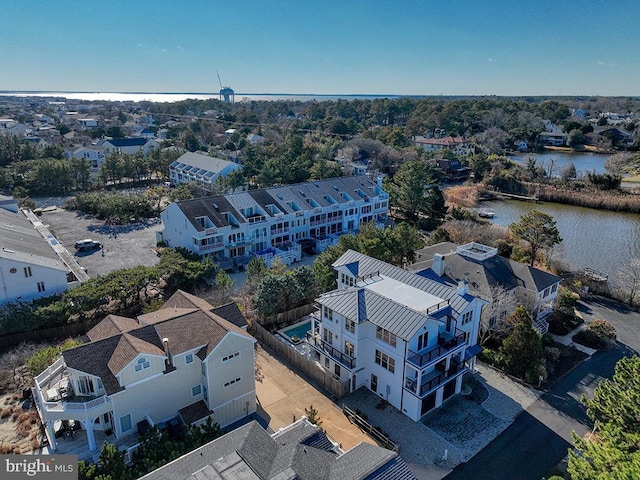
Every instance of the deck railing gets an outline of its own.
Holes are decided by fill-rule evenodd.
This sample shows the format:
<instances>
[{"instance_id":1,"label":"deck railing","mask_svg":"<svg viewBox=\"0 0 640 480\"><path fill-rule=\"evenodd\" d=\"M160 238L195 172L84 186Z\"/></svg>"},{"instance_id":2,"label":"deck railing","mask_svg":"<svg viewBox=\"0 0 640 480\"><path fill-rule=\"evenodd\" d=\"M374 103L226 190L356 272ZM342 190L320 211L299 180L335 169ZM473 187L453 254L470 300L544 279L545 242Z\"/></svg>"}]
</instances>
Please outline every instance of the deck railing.
<instances>
[{"instance_id":1,"label":"deck railing","mask_svg":"<svg viewBox=\"0 0 640 480\"><path fill-rule=\"evenodd\" d=\"M350 369L354 369L356 359L342 352L323 340L307 331L307 342L313 347L322 352L329 354L332 358Z\"/></svg>"},{"instance_id":2,"label":"deck railing","mask_svg":"<svg viewBox=\"0 0 640 480\"><path fill-rule=\"evenodd\" d=\"M410 350L407 357L408 362L420 368L421 368L433 362L446 355L447 353L461 345L465 342L465 337L466 333L456 329L457 335L449 340L445 340L443 336L438 336L439 344L427 351L421 354Z\"/></svg>"}]
</instances>

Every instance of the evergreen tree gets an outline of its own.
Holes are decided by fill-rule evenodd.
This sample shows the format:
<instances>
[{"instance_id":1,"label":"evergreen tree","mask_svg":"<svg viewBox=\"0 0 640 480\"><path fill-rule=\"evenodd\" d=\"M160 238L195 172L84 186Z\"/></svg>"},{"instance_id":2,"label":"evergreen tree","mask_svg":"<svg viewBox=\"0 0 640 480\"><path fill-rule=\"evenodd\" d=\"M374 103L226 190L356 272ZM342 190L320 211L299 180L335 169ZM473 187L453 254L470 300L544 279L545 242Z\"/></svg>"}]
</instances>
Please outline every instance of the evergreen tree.
<instances>
[{"instance_id":1,"label":"evergreen tree","mask_svg":"<svg viewBox=\"0 0 640 480\"><path fill-rule=\"evenodd\" d=\"M525 378L530 382L534 382L538 380L538 375L543 374L541 369L542 349L542 341L540 336L537 331L533 328L531 318L525 308L521 304L509 318L508 322L512 330L510 334L504 341L500 349L501 359L507 373L521 378Z\"/></svg>"},{"instance_id":2,"label":"evergreen tree","mask_svg":"<svg viewBox=\"0 0 640 480\"><path fill-rule=\"evenodd\" d=\"M594 433L585 439L573 434L575 449L569 451L568 471L574 480L625 479L640 478L640 413L640 357L624 357L617 363L612 381L605 378L596 388L592 399L586 400L587 414L595 423Z\"/></svg>"}]
</instances>

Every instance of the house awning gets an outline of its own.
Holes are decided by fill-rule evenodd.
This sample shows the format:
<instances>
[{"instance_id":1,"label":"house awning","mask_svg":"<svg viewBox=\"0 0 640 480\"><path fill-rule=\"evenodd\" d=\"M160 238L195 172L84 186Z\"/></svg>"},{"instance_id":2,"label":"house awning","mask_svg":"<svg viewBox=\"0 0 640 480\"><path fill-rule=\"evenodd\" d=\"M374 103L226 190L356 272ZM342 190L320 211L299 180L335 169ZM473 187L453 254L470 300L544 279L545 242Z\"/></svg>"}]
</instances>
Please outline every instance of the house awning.
<instances>
[{"instance_id":1,"label":"house awning","mask_svg":"<svg viewBox=\"0 0 640 480\"><path fill-rule=\"evenodd\" d=\"M478 345L474 345L472 346L467 348L465 352L464 358L464 362L476 356L482 352L482 347Z\"/></svg>"}]
</instances>

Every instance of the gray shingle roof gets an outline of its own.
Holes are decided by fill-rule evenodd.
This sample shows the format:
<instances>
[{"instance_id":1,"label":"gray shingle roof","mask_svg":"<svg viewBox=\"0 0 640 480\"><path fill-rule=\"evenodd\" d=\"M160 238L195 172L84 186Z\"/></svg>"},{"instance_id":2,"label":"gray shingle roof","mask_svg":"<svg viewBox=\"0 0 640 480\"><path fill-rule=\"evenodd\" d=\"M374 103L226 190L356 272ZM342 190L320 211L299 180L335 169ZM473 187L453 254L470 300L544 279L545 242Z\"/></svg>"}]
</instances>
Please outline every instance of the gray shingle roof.
<instances>
[{"instance_id":1,"label":"gray shingle roof","mask_svg":"<svg viewBox=\"0 0 640 480\"><path fill-rule=\"evenodd\" d=\"M68 270L56 253L49 244L35 228L29 220L21 211L14 213L0 207L0 258L5 258L64 271Z\"/></svg>"},{"instance_id":2,"label":"gray shingle roof","mask_svg":"<svg viewBox=\"0 0 640 480\"><path fill-rule=\"evenodd\" d=\"M409 266L411 270L427 270L428 274L432 276L436 274L431 270L434 255L438 253L444 255L445 273L442 277L442 281L453 284L466 276L469 282L469 288L487 298L492 287L498 286L510 290L520 287L540 293L548 287L561 281L562 278L531 266L496 255L482 261L467 257L456 252L457 245L450 242L444 242L418 251L419 262Z\"/></svg>"},{"instance_id":3,"label":"gray shingle roof","mask_svg":"<svg viewBox=\"0 0 640 480\"><path fill-rule=\"evenodd\" d=\"M196 480L211 479L222 480L249 479L272 480L289 479L312 480L356 480L365 479L388 480L414 480L414 476L400 457L395 453L380 447L361 443L345 453L337 455L331 442L318 440L326 435L317 427L302 420L271 436L254 421L223 436L144 476L141 480Z\"/></svg>"},{"instance_id":4,"label":"gray shingle roof","mask_svg":"<svg viewBox=\"0 0 640 480\"><path fill-rule=\"evenodd\" d=\"M198 231L204 230L195 219L207 215L218 228L230 225L220 213L229 212L240 222L244 221L239 209L250 207L259 207L268 216L275 216L265 208L270 204L277 205L278 209L284 213L292 213L297 210L291 205L293 201L300 211L308 211L316 208L310 204L311 199L321 206L327 206L331 204L326 197L330 197L338 204L345 204L351 201L341 195L343 191L355 200L361 200L362 196L358 192L370 197L377 197L379 190L377 183L364 176L350 176L269 188L254 191L237 193L177 202L175 203ZM214 203L218 208L213 207Z\"/></svg>"},{"instance_id":5,"label":"gray shingle roof","mask_svg":"<svg viewBox=\"0 0 640 480\"><path fill-rule=\"evenodd\" d=\"M171 167L175 167L181 164L198 168L199 169L215 173L219 173L227 167L235 163L216 157L192 152L186 152L182 155L171 164Z\"/></svg>"}]
</instances>

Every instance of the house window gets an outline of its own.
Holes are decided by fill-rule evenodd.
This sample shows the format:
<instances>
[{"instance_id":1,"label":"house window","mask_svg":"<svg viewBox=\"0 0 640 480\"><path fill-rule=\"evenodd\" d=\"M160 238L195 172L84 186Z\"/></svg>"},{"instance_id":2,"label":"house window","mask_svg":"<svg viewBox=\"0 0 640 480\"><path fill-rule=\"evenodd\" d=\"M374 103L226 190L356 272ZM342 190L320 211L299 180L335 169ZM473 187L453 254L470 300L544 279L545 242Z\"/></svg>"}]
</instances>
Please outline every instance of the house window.
<instances>
[{"instance_id":1,"label":"house window","mask_svg":"<svg viewBox=\"0 0 640 480\"><path fill-rule=\"evenodd\" d=\"M345 328L348 332L353 333L355 333L355 322L352 320L347 318L346 320L345 318Z\"/></svg>"},{"instance_id":2,"label":"house window","mask_svg":"<svg viewBox=\"0 0 640 480\"><path fill-rule=\"evenodd\" d=\"M464 313L462 317L462 325L464 325L468 323L472 320L473 315L473 311L469 311L465 313Z\"/></svg>"},{"instance_id":3,"label":"house window","mask_svg":"<svg viewBox=\"0 0 640 480\"><path fill-rule=\"evenodd\" d=\"M340 365L337 363L335 363L334 370L335 375L339 377L341 372Z\"/></svg>"},{"instance_id":4,"label":"house window","mask_svg":"<svg viewBox=\"0 0 640 480\"><path fill-rule=\"evenodd\" d=\"M24 267L24 271L25 277L31 277L32 275L31 267Z\"/></svg>"},{"instance_id":5,"label":"house window","mask_svg":"<svg viewBox=\"0 0 640 480\"><path fill-rule=\"evenodd\" d=\"M143 357L141 357L137 362L135 366L135 371L137 372L150 367L150 364L148 360L147 360Z\"/></svg>"},{"instance_id":6,"label":"house window","mask_svg":"<svg viewBox=\"0 0 640 480\"><path fill-rule=\"evenodd\" d=\"M551 293L555 293L557 291L558 285L559 284L556 284L552 285L551 289Z\"/></svg>"},{"instance_id":7,"label":"house window","mask_svg":"<svg viewBox=\"0 0 640 480\"><path fill-rule=\"evenodd\" d=\"M330 368L330 361L328 357L326 357L324 358L325 368Z\"/></svg>"},{"instance_id":8,"label":"house window","mask_svg":"<svg viewBox=\"0 0 640 480\"><path fill-rule=\"evenodd\" d=\"M193 363L193 354L187 354L185 357L185 364L188 364Z\"/></svg>"},{"instance_id":9,"label":"house window","mask_svg":"<svg viewBox=\"0 0 640 480\"><path fill-rule=\"evenodd\" d=\"M327 307L323 307L324 309L324 316L328 319L332 321L333 321L333 310Z\"/></svg>"},{"instance_id":10,"label":"house window","mask_svg":"<svg viewBox=\"0 0 640 480\"><path fill-rule=\"evenodd\" d=\"M377 327L376 332L376 338L394 347L395 347L397 343L397 339L396 335L386 330L381 327Z\"/></svg>"},{"instance_id":11,"label":"house window","mask_svg":"<svg viewBox=\"0 0 640 480\"><path fill-rule=\"evenodd\" d=\"M201 364L201 375L206 378L206 366L204 362L202 363Z\"/></svg>"},{"instance_id":12,"label":"house window","mask_svg":"<svg viewBox=\"0 0 640 480\"><path fill-rule=\"evenodd\" d=\"M94 387L92 378L85 376L80 376L77 381L78 385L78 391L80 395L90 395L94 393Z\"/></svg>"},{"instance_id":13,"label":"house window","mask_svg":"<svg viewBox=\"0 0 640 480\"><path fill-rule=\"evenodd\" d=\"M375 354L375 363L381 366L386 369L392 373L396 372L395 371L395 359L380 351L376 349Z\"/></svg>"},{"instance_id":14,"label":"house window","mask_svg":"<svg viewBox=\"0 0 640 480\"><path fill-rule=\"evenodd\" d=\"M225 383L224 386L224 387L228 387L229 386L240 382L241 381L241 377L239 377Z\"/></svg>"},{"instance_id":15,"label":"house window","mask_svg":"<svg viewBox=\"0 0 640 480\"><path fill-rule=\"evenodd\" d=\"M197 385L193 387L192 388L192 397L194 397L202 393L202 389L201 385Z\"/></svg>"},{"instance_id":16,"label":"house window","mask_svg":"<svg viewBox=\"0 0 640 480\"><path fill-rule=\"evenodd\" d=\"M120 422L121 432L124 433L130 431L132 428L132 423L131 414L127 414L127 415L120 417Z\"/></svg>"},{"instance_id":17,"label":"house window","mask_svg":"<svg viewBox=\"0 0 640 480\"><path fill-rule=\"evenodd\" d=\"M544 291L542 296L543 298L548 296L550 292L550 287L547 287Z\"/></svg>"},{"instance_id":18,"label":"house window","mask_svg":"<svg viewBox=\"0 0 640 480\"><path fill-rule=\"evenodd\" d=\"M324 341L329 344L332 344L333 339L333 335L331 331L326 329L323 329L323 333Z\"/></svg>"},{"instance_id":19,"label":"house window","mask_svg":"<svg viewBox=\"0 0 640 480\"><path fill-rule=\"evenodd\" d=\"M345 341L344 344L344 350L345 354L353 358L354 356L354 345L347 341Z\"/></svg>"},{"instance_id":20,"label":"house window","mask_svg":"<svg viewBox=\"0 0 640 480\"><path fill-rule=\"evenodd\" d=\"M44 292L45 290L45 286L44 282L37 282L38 293L39 292Z\"/></svg>"},{"instance_id":21,"label":"house window","mask_svg":"<svg viewBox=\"0 0 640 480\"><path fill-rule=\"evenodd\" d=\"M209 401L207 388L203 384L203 399L207 402Z\"/></svg>"},{"instance_id":22,"label":"house window","mask_svg":"<svg viewBox=\"0 0 640 480\"><path fill-rule=\"evenodd\" d=\"M232 354L226 356L222 358L222 362L226 362L230 360L239 356L240 356L240 352L239 351Z\"/></svg>"},{"instance_id":23,"label":"house window","mask_svg":"<svg viewBox=\"0 0 640 480\"><path fill-rule=\"evenodd\" d=\"M428 336L429 332L425 332L418 336L418 351L420 351L428 346Z\"/></svg>"}]
</instances>

